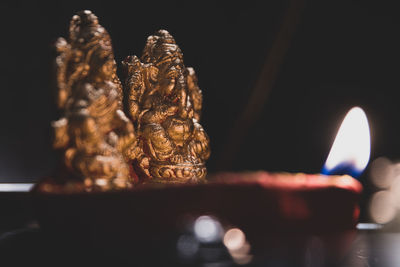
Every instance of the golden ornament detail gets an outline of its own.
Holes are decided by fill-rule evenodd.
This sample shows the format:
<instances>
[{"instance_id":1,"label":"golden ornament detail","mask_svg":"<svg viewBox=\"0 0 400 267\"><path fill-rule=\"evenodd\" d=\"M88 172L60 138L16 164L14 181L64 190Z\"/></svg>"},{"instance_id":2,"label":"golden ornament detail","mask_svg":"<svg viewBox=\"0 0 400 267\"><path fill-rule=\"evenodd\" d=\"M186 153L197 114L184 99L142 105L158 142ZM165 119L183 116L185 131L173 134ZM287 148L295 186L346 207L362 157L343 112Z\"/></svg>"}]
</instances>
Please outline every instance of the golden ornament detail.
<instances>
[{"instance_id":1,"label":"golden ornament detail","mask_svg":"<svg viewBox=\"0 0 400 267\"><path fill-rule=\"evenodd\" d=\"M209 139L199 122L201 114L202 100L202 94L197 82L197 78L193 69L185 66L183 60L183 54L172 36L165 30L160 30L153 35L148 37L141 59L135 56L128 56L123 63L127 77L124 84L128 114L137 130L138 142L138 150L130 156L134 169L144 178L144 182L171 183L200 182L205 180L206 172L205 161L210 157Z\"/></svg>"}]
</instances>

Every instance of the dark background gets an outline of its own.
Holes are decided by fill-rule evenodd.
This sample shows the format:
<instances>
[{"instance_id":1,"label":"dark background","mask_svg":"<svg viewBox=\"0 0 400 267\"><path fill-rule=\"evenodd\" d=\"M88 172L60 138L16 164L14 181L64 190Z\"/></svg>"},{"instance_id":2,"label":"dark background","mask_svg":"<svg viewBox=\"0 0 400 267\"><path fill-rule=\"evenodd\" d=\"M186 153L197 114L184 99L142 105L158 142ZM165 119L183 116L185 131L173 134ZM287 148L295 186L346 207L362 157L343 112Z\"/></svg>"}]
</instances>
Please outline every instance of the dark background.
<instances>
[{"instance_id":1,"label":"dark background","mask_svg":"<svg viewBox=\"0 0 400 267\"><path fill-rule=\"evenodd\" d=\"M238 130L236 122L242 113L277 36L290 1L246 1L236 2L230 1L56 1L43 2L25 1L1 2L0 103L0 181L31 181L51 173L55 166L55 155L51 149L50 121L58 118L53 99L52 70L54 55L52 44L58 36L67 36L69 20L76 11L90 8L99 18L101 23L111 35L117 63L130 54L141 55L147 36L162 28L166 29L173 35L183 51L186 65L195 67L204 96L202 124L211 139L212 155L207 164L210 172L225 170L254 170L320 172L342 119L351 107L358 105L364 109L369 119L372 133L372 159L382 155L396 160L400 155L399 91L400 55L400 17L395 5L385 1L306 1L292 38L277 75L262 109L253 116L254 122L241 129L243 140L229 144L230 137ZM235 149L227 155L233 145Z\"/></svg>"}]
</instances>

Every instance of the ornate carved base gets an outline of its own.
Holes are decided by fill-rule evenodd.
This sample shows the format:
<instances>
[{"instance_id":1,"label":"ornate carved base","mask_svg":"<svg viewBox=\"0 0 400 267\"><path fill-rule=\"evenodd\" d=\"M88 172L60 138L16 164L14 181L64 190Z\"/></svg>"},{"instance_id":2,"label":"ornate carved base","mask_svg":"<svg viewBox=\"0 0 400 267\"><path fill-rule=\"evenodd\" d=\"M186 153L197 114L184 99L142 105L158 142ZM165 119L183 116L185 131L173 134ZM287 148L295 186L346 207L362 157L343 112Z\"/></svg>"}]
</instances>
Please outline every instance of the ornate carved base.
<instances>
[{"instance_id":1,"label":"ornate carved base","mask_svg":"<svg viewBox=\"0 0 400 267\"><path fill-rule=\"evenodd\" d=\"M174 165L163 162L151 162L149 170L153 178L150 178L151 182L168 183L185 183L196 182L196 183L200 182L205 181L205 177L207 173L206 168L204 164L196 164L188 163L174 164Z\"/></svg>"},{"instance_id":2,"label":"ornate carved base","mask_svg":"<svg viewBox=\"0 0 400 267\"><path fill-rule=\"evenodd\" d=\"M43 179L35 186L34 191L43 193L64 194L71 194L89 192L121 191L124 191L132 189L134 184L133 180L129 177L118 178L112 179L97 179L93 180L87 177L83 182L75 177L69 177L67 176L63 178L57 177L48 177Z\"/></svg>"}]
</instances>

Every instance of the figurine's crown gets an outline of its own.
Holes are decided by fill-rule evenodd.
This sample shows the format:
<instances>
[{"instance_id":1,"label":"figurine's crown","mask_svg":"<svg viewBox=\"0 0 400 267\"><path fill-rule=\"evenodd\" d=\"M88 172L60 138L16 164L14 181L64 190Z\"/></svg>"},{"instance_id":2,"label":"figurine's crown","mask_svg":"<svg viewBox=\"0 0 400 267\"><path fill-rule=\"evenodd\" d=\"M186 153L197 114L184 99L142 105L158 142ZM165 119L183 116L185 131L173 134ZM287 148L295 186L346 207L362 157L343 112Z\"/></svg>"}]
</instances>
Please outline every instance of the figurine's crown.
<instances>
[{"instance_id":1,"label":"figurine's crown","mask_svg":"<svg viewBox=\"0 0 400 267\"><path fill-rule=\"evenodd\" d=\"M70 41L78 45L90 45L95 42L99 40L104 40L106 43L111 43L111 39L109 35L105 29L99 24L97 16L92 13L92 12L88 10L84 10L79 12L73 16L71 20L69 29L70 35ZM111 44L104 44L109 45Z\"/></svg>"},{"instance_id":2,"label":"figurine's crown","mask_svg":"<svg viewBox=\"0 0 400 267\"><path fill-rule=\"evenodd\" d=\"M98 20L97 16L93 14L90 10L83 10L78 12L77 13L77 14L73 16L71 23L73 23L78 26L84 26L91 25L96 25L98 24Z\"/></svg>"},{"instance_id":3,"label":"figurine's crown","mask_svg":"<svg viewBox=\"0 0 400 267\"><path fill-rule=\"evenodd\" d=\"M148 37L143 53L142 59L144 63L152 63L158 66L162 65L166 63L170 63L174 65L178 65L183 64L183 56L182 52L172 36L168 31L161 29L156 32L155 34Z\"/></svg>"}]
</instances>

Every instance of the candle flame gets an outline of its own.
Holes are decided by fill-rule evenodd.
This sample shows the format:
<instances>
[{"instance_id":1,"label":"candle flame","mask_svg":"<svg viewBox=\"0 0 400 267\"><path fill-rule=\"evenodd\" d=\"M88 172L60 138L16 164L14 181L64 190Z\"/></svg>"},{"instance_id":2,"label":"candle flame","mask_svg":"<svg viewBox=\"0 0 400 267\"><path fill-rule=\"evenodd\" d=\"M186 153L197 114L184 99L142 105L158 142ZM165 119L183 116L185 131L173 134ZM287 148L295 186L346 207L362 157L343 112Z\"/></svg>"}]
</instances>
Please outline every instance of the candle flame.
<instances>
[{"instance_id":1,"label":"candle flame","mask_svg":"<svg viewBox=\"0 0 400 267\"><path fill-rule=\"evenodd\" d=\"M363 171L367 165L370 157L370 132L367 118L363 110L359 107L353 107L346 115L338 132L322 171L323 174L348 174L354 177L358 177Z\"/></svg>"}]
</instances>

